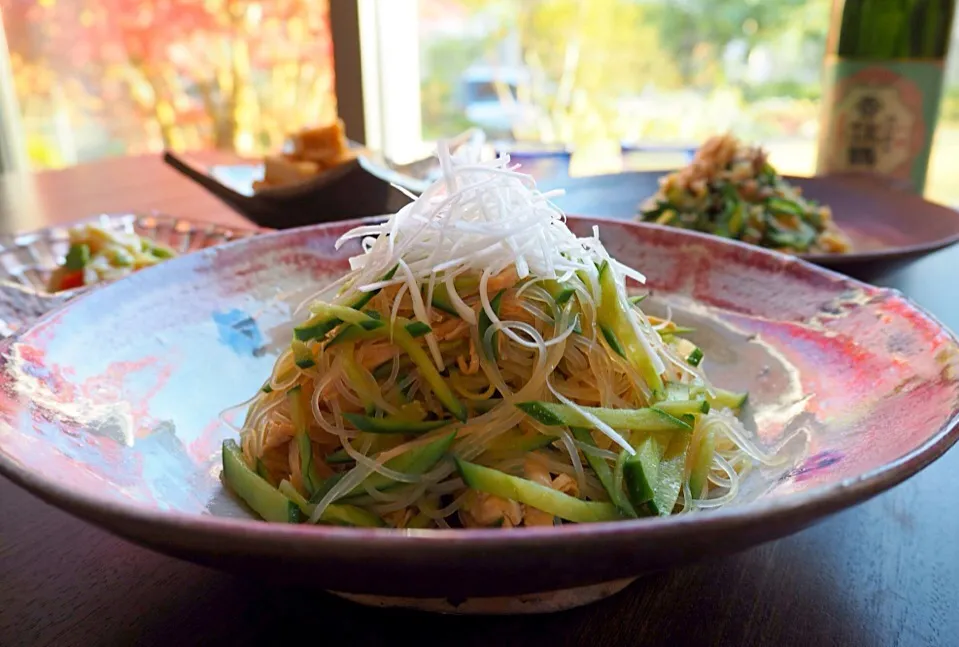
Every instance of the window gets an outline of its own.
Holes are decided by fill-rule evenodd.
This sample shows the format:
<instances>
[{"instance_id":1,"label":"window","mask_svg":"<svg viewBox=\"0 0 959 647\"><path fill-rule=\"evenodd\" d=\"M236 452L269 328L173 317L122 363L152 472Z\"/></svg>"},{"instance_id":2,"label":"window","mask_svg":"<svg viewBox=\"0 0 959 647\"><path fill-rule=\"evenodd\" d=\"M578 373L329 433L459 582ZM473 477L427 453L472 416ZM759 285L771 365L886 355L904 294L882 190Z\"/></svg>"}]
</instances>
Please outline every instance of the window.
<instances>
[{"instance_id":1,"label":"window","mask_svg":"<svg viewBox=\"0 0 959 647\"><path fill-rule=\"evenodd\" d=\"M392 149L391 156L412 156L437 138L456 134L473 125L482 127L495 139L573 148L573 175L624 169L664 169L685 162L699 141L713 133L730 130L744 138L764 143L782 173L801 175L814 174L821 93L821 69L833 0L475 0L364 0L381 11L417 12L415 26L390 46L417 50L407 60L419 60L416 69L394 70L393 87L419 88L419 122L396 125L406 132L416 129L423 141ZM950 180L959 169L948 153L959 141L959 60L953 56L926 192L930 198L959 205L959 185ZM387 93L379 98L386 106L391 100Z\"/></svg>"},{"instance_id":2,"label":"window","mask_svg":"<svg viewBox=\"0 0 959 647\"><path fill-rule=\"evenodd\" d=\"M336 0L337 34L332 33L327 0L19 0L0 3L7 42L0 53L0 160L20 152L33 169L54 168L108 156L216 147L255 157L280 149L287 132L331 120L337 113L332 42L354 44L358 33L363 56L353 55L339 81L348 130L362 134L367 145L402 163L429 155L436 140L479 125L492 139L518 147L572 148L572 175L635 169L667 169L684 163L704 137L726 129L765 145L783 173L805 175L814 173L821 93L821 70L832 0L355 0ZM959 184L952 181L959 169L950 152L959 144L959 57L951 57L926 194L934 200L959 205Z\"/></svg>"},{"instance_id":3,"label":"window","mask_svg":"<svg viewBox=\"0 0 959 647\"><path fill-rule=\"evenodd\" d=\"M730 129L747 138L766 142L784 172L811 172L813 168L821 66L832 0L590 0L497 0L486 2L463 0L420 0L418 9L423 132L427 138L453 134L471 123L492 131L500 139L570 145L575 151L623 154L625 166L671 165L683 160L695 143L715 132Z\"/></svg>"},{"instance_id":4,"label":"window","mask_svg":"<svg viewBox=\"0 0 959 647\"><path fill-rule=\"evenodd\" d=\"M19 107L19 125L26 157L32 169L55 168L108 156L158 152L164 148L182 149L221 148L252 156L279 149L286 134L296 128L330 120L337 114L333 90L332 48L326 0L20 0L2 4L9 74L13 88L6 98Z\"/></svg>"}]
</instances>

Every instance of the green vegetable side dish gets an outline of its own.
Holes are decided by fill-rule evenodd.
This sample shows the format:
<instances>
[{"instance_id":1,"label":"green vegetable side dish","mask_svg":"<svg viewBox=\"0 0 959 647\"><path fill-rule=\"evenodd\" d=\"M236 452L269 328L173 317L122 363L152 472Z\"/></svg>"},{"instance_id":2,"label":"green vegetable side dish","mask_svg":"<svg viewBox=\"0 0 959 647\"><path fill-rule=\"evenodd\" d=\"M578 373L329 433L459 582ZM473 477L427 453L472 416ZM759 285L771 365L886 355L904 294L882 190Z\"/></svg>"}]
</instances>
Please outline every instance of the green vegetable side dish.
<instances>
[{"instance_id":1,"label":"green vegetable side dish","mask_svg":"<svg viewBox=\"0 0 959 647\"><path fill-rule=\"evenodd\" d=\"M52 273L47 283L48 292L57 292L117 279L176 256L174 250L136 234L112 230L98 225L86 224L71 228L68 233L69 245L62 264Z\"/></svg>"},{"instance_id":2,"label":"green vegetable side dish","mask_svg":"<svg viewBox=\"0 0 959 647\"><path fill-rule=\"evenodd\" d=\"M502 167L489 168L446 158L443 165L451 175L384 223L363 225L343 238L364 237L364 252L354 258L346 278L316 296L307 313L293 322L291 337L249 404L240 405L245 417L238 442L228 441L224 454L224 482L262 518L270 521L393 529L518 528L569 523L622 522L647 517L694 513L733 500L739 481L757 463L771 460L738 418L747 396L710 383L706 373L710 351L685 338L694 330L644 313L645 300L629 295L627 280L643 282L642 274L612 259L597 237L576 238L563 219L522 177Z\"/></svg>"},{"instance_id":3,"label":"green vegetable side dish","mask_svg":"<svg viewBox=\"0 0 959 647\"><path fill-rule=\"evenodd\" d=\"M712 137L699 147L690 165L661 178L659 190L639 207L638 220L712 234L790 253L846 253L850 251L850 241L835 224L829 207L804 197L799 188L791 184L776 172L761 148L747 146L729 134Z\"/></svg>"}]
</instances>

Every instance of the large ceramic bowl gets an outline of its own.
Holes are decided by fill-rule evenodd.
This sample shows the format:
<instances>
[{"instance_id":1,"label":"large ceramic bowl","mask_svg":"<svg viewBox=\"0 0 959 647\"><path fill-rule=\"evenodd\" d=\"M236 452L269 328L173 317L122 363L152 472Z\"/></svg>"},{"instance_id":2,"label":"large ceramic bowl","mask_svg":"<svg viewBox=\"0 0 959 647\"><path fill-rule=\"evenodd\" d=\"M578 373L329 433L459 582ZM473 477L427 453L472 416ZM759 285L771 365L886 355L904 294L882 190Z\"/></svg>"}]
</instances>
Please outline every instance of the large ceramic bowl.
<instances>
[{"instance_id":1,"label":"large ceramic bowl","mask_svg":"<svg viewBox=\"0 0 959 647\"><path fill-rule=\"evenodd\" d=\"M343 271L356 246L334 253L332 242L354 222L268 234L176 259L79 297L13 338L3 349L0 370L0 471L49 502L129 539L162 552L244 574L299 580L367 602L461 611L541 611L574 605L612 592L642 573L741 549L789 534L897 484L936 459L957 439L954 425L959 407L959 350L954 336L898 293L871 287L787 257L704 236L622 222L570 219L571 227L585 235L595 223L612 254L648 274L653 307L670 306L677 321L697 328L693 339L706 349L707 371L721 385L750 391L749 423L766 447L774 447L786 440L783 465L753 472L744 480L741 501L718 511L611 523L505 530L402 531L270 524L257 520L220 484L220 443L235 433L218 418L220 411L251 396L267 376L279 348L289 340L291 309L318 286Z\"/></svg>"}]
</instances>

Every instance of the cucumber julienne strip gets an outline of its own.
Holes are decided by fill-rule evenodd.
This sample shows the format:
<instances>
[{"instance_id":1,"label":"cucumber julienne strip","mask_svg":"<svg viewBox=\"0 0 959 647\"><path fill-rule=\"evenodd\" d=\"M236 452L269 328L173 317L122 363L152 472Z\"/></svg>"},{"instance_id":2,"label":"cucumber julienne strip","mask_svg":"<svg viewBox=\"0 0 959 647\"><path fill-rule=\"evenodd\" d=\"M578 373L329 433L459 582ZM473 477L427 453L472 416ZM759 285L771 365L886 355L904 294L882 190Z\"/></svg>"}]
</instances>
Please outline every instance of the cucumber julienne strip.
<instances>
[{"instance_id":1,"label":"cucumber julienne strip","mask_svg":"<svg viewBox=\"0 0 959 647\"><path fill-rule=\"evenodd\" d=\"M653 498L655 485L657 481L660 463L663 453L663 448L655 437L648 435L636 444L636 454L627 459L624 466L624 477L627 491L630 501L636 508L640 508Z\"/></svg>"},{"instance_id":2,"label":"cucumber julienne strip","mask_svg":"<svg viewBox=\"0 0 959 647\"><path fill-rule=\"evenodd\" d=\"M649 504L652 512L661 516L666 516L672 513L677 501L682 485L690 436L674 436L665 447L658 471L657 480L654 486L653 497Z\"/></svg>"},{"instance_id":3,"label":"cucumber julienne strip","mask_svg":"<svg viewBox=\"0 0 959 647\"><path fill-rule=\"evenodd\" d=\"M456 435L454 431L388 460L383 466L389 469L411 475L418 475L426 473L440 462L446 455ZM359 483L351 490L343 494L340 498L347 498L364 494L365 490L364 483L375 490L386 490L402 484L378 473L374 472L367 476L364 482ZM328 479L310 498L310 503L317 504L346 473L339 473Z\"/></svg>"},{"instance_id":4,"label":"cucumber julienne strip","mask_svg":"<svg viewBox=\"0 0 959 647\"><path fill-rule=\"evenodd\" d=\"M466 422L468 415L468 410L463 404L453 393L446 381L439 373L428 354L419 346L404 326L396 324L391 327L394 343L403 349L414 363L422 376L433 390L434 393L446 409L462 422Z\"/></svg>"},{"instance_id":5,"label":"cucumber julienne strip","mask_svg":"<svg viewBox=\"0 0 959 647\"><path fill-rule=\"evenodd\" d=\"M376 418L350 413L343 413L344 417L348 422L361 431L369 433L419 435L450 424L455 421L449 419L441 420L418 421L416 422L407 420L386 418Z\"/></svg>"},{"instance_id":6,"label":"cucumber julienne strip","mask_svg":"<svg viewBox=\"0 0 959 647\"><path fill-rule=\"evenodd\" d=\"M298 523L302 516L296 505L248 467L236 442L232 440L225 440L222 446L223 478L233 491L241 498L264 520L276 522Z\"/></svg>"},{"instance_id":7,"label":"cucumber julienne strip","mask_svg":"<svg viewBox=\"0 0 959 647\"><path fill-rule=\"evenodd\" d=\"M312 446L308 434L309 420L312 416L312 412L308 410L303 400L302 390L300 386L296 386L287 391L287 397L290 408L290 416L295 432L295 439L299 453L301 476L304 488L310 493L314 492L322 483L322 479L317 473L313 463Z\"/></svg>"},{"instance_id":8,"label":"cucumber julienne strip","mask_svg":"<svg viewBox=\"0 0 959 647\"><path fill-rule=\"evenodd\" d=\"M654 408L658 409L678 418L684 415L695 415L708 413L710 410L710 405L708 401L704 399L700 400L675 400L660 402L656 404Z\"/></svg>"},{"instance_id":9,"label":"cucumber julienne strip","mask_svg":"<svg viewBox=\"0 0 959 647\"><path fill-rule=\"evenodd\" d=\"M467 409L453 393L450 387L438 371L431 358L416 341L419 333L426 332L427 325L413 322L398 317L392 325L386 325L370 330L365 330L355 326L346 327L327 343L326 349L335 344L367 338L374 336L392 338L392 343L401 348L417 368L443 406L459 420L464 423L469 415Z\"/></svg>"},{"instance_id":10,"label":"cucumber julienne strip","mask_svg":"<svg viewBox=\"0 0 959 647\"><path fill-rule=\"evenodd\" d=\"M715 438L712 430L708 430L698 439L694 438L695 444L690 446L688 461L691 465L688 477L688 482L692 496L699 499L707 487L708 476L715 451Z\"/></svg>"},{"instance_id":11,"label":"cucumber julienne strip","mask_svg":"<svg viewBox=\"0 0 959 647\"><path fill-rule=\"evenodd\" d=\"M325 348L349 341L354 341L371 338L379 327L365 328L351 324L343 326L326 344ZM428 325L420 321L415 321L404 324L405 330L414 339L424 336L432 332L432 328Z\"/></svg>"},{"instance_id":12,"label":"cucumber julienne strip","mask_svg":"<svg viewBox=\"0 0 959 647\"><path fill-rule=\"evenodd\" d=\"M543 286L553 299L557 305L563 306L571 298L575 295L575 289L567 284L558 281L554 279L544 281Z\"/></svg>"},{"instance_id":13,"label":"cucumber julienne strip","mask_svg":"<svg viewBox=\"0 0 959 647\"><path fill-rule=\"evenodd\" d=\"M324 313L315 315L301 325L294 328L294 337L301 341L308 341L314 339L320 339L343 322L341 318ZM359 310L365 306L381 290L372 290L372 291L364 293L347 306L336 306L338 314L346 314L349 319L354 317L346 311L353 310L362 316ZM394 275L399 267L398 263L382 277L381 281L389 281ZM375 325L369 322L375 321L370 317L366 316L365 325ZM346 310L338 310L343 307Z\"/></svg>"},{"instance_id":14,"label":"cucumber julienne strip","mask_svg":"<svg viewBox=\"0 0 959 647\"><path fill-rule=\"evenodd\" d=\"M316 314L301 325L294 328L294 338L300 341L308 341L321 338L341 324L346 323L358 326L366 330L372 330L383 326L384 322L360 311L344 306L337 306L323 303L314 306Z\"/></svg>"},{"instance_id":15,"label":"cucumber julienne strip","mask_svg":"<svg viewBox=\"0 0 959 647\"><path fill-rule=\"evenodd\" d=\"M651 431L676 431L691 432L691 427L686 422L664 411L654 407L639 409L614 409L598 407L580 407L584 410L612 428ZM566 405L539 401L529 401L515 405L527 414L543 424L551 426L575 426L592 428L590 421L574 408Z\"/></svg>"},{"instance_id":16,"label":"cucumber julienne strip","mask_svg":"<svg viewBox=\"0 0 959 647\"><path fill-rule=\"evenodd\" d=\"M697 367L701 362L704 356L703 351L697 347L687 356L686 361L692 366Z\"/></svg>"},{"instance_id":17,"label":"cucumber julienne strip","mask_svg":"<svg viewBox=\"0 0 959 647\"><path fill-rule=\"evenodd\" d=\"M325 456L325 462L330 465L351 463L355 460L343 449L338 449Z\"/></svg>"},{"instance_id":18,"label":"cucumber julienne strip","mask_svg":"<svg viewBox=\"0 0 959 647\"><path fill-rule=\"evenodd\" d=\"M312 352L306 343L295 338L291 344L291 348L296 366L302 369L307 369L316 365Z\"/></svg>"},{"instance_id":19,"label":"cucumber julienne strip","mask_svg":"<svg viewBox=\"0 0 959 647\"><path fill-rule=\"evenodd\" d=\"M345 350L342 357L343 361L342 366L345 374L364 407L365 411L370 414L374 413L377 407L377 402L382 401L383 397L379 385L373 376L355 360L352 343Z\"/></svg>"},{"instance_id":20,"label":"cucumber julienne strip","mask_svg":"<svg viewBox=\"0 0 959 647\"><path fill-rule=\"evenodd\" d=\"M609 496L613 504L627 517L635 518L637 514L622 490L621 483L617 486L614 480L614 474L606 460L599 456L584 452L585 458ZM592 447L596 447L590 432L586 429L574 426L571 430L576 440Z\"/></svg>"},{"instance_id":21,"label":"cucumber julienne strip","mask_svg":"<svg viewBox=\"0 0 959 647\"><path fill-rule=\"evenodd\" d=\"M410 335L411 337L416 338L423 336L432 332L432 328L427 324L420 321L415 321L404 326L406 330Z\"/></svg>"},{"instance_id":22,"label":"cucumber julienne strip","mask_svg":"<svg viewBox=\"0 0 959 647\"><path fill-rule=\"evenodd\" d=\"M632 315L620 305L615 275L606 260L599 269L599 276L601 299L598 309L598 322L605 338L613 351L627 360L641 376L650 390L653 402L664 398L664 385L662 377L656 369L654 358L649 354L647 346L637 335L629 319Z\"/></svg>"},{"instance_id":23,"label":"cucumber julienne strip","mask_svg":"<svg viewBox=\"0 0 959 647\"><path fill-rule=\"evenodd\" d=\"M728 408L737 411L746 403L748 396L748 392L739 392L739 393L718 388L714 388L715 396L706 396L711 405L718 408Z\"/></svg>"},{"instance_id":24,"label":"cucumber julienne strip","mask_svg":"<svg viewBox=\"0 0 959 647\"><path fill-rule=\"evenodd\" d=\"M320 517L319 522L326 524L362 527L382 527L386 525L380 517L360 507L348 504L329 504ZM298 493L289 481L284 480L279 487L279 491L293 502L307 518L314 512L315 506Z\"/></svg>"},{"instance_id":25,"label":"cucumber julienne strip","mask_svg":"<svg viewBox=\"0 0 959 647\"><path fill-rule=\"evenodd\" d=\"M520 502L566 520L581 523L618 520L624 518L612 503L584 501L526 479L516 477L494 469L455 459L457 469L467 486L473 489L504 498Z\"/></svg>"}]
</instances>

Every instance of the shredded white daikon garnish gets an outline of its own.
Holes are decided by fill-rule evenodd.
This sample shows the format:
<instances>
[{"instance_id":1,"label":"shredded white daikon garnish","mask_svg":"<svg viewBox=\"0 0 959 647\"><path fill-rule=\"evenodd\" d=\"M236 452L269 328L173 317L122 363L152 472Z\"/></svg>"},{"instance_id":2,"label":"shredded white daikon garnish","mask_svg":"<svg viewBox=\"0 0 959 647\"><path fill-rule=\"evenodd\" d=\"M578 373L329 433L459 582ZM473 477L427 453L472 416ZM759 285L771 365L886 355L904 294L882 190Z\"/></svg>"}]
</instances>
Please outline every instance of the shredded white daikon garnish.
<instances>
[{"instance_id":1,"label":"shredded white daikon garnish","mask_svg":"<svg viewBox=\"0 0 959 647\"><path fill-rule=\"evenodd\" d=\"M568 228L564 213L549 201L550 195L539 192L531 176L516 171L506 154L491 160L481 160L482 142L478 141L451 154L442 142L437 149L443 175L418 198L380 224L357 227L343 235L336 243L337 250L350 239L361 239L364 252L349 259L355 275L351 287L337 298L345 303L361 293L404 282L414 294L435 275L452 289L452 282L444 279L469 270L494 274L513 265L520 279L532 276L539 278L567 277L579 269L593 276L599 263L611 262L622 276L645 282L643 274L612 259L603 246L595 229L590 237L578 237ZM382 278L402 260L405 266L390 279ZM451 294L458 311L464 309L461 302Z\"/></svg>"}]
</instances>

